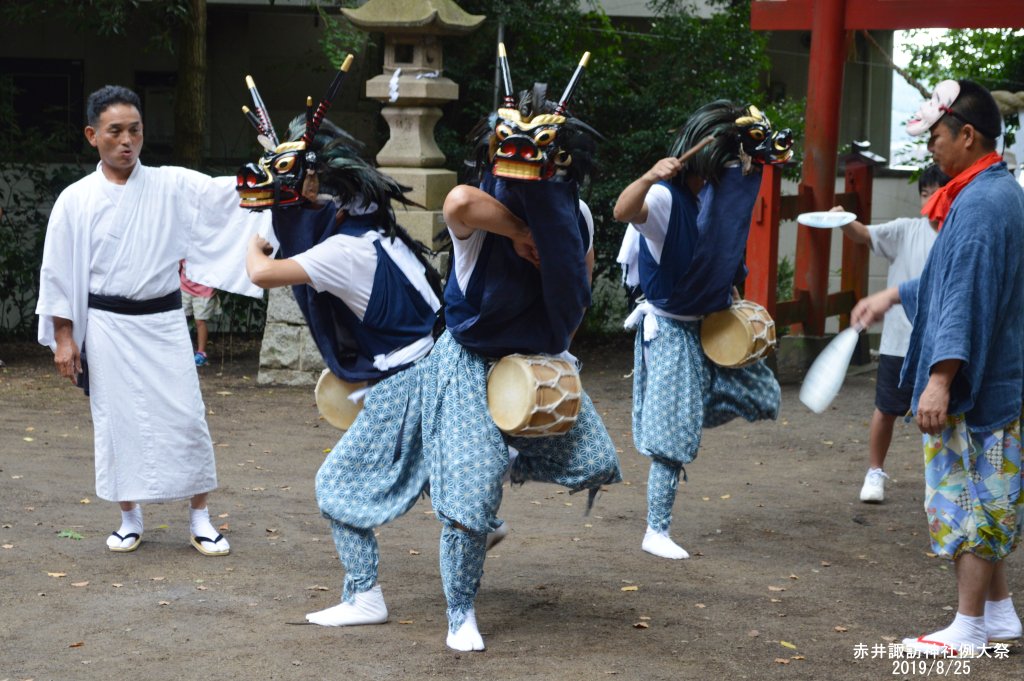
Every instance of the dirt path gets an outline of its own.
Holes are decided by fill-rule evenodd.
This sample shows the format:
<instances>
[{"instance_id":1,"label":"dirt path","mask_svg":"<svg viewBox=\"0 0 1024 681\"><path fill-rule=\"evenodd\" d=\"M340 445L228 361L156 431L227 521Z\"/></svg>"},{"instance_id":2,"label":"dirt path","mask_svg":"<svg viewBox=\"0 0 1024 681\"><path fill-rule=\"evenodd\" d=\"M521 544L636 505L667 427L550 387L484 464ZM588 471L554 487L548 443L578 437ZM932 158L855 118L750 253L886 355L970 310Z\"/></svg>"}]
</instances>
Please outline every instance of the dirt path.
<instances>
[{"instance_id":1,"label":"dirt path","mask_svg":"<svg viewBox=\"0 0 1024 681\"><path fill-rule=\"evenodd\" d=\"M438 525L426 500L381 532L381 581L391 615L388 625L339 630L290 625L338 599L342 574L326 523L316 511L311 480L339 433L318 419L310 389L257 387L254 355L214 362L201 373L222 483L210 506L233 546L230 558L206 559L188 545L185 503L146 506L146 541L135 554L115 555L105 550L104 539L117 521L117 508L94 497L91 430L87 401L54 373L47 351L0 345L0 502L0 681L20 679L415 679L427 677L462 679L884 679L946 675L978 679L1022 678L1024 655L1015 647L1007 659L974 659L966 669L917 669L888 657L887 643L946 624L956 595L950 566L929 556L923 510L919 436L912 426L898 427L888 469L894 480L885 505L865 506L856 500L866 463L865 442L873 398L873 373L852 376L832 409L818 418L799 405L793 385L785 388L782 418L770 424L734 423L709 432L675 507L674 537L695 556L675 563L640 552L646 506L646 461L633 450L630 434L630 346L622 342L585 352L583 380L621 452L625 482L602 493L592 515L584 516L585 499L537 483L507 491L502 511L511 536L489 556L476 611L489 649L483 654L457 654L444 647L445 617L437 564ZM1024 585L1022 561L1016 554L1009 562L1011 585Z\"/></svg>"}]
</instances>

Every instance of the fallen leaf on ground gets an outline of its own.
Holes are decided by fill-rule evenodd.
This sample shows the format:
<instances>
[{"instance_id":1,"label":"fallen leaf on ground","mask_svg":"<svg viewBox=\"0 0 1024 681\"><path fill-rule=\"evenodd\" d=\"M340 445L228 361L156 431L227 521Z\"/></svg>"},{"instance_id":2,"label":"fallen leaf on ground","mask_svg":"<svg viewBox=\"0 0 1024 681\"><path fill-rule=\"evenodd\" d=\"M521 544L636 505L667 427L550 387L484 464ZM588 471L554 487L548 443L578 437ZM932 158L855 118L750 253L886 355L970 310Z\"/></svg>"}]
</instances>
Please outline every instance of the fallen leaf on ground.
<instances>
[{"instance_id":1,"label":"fallen leaf on ground","mask_svg":"<svg viewBox=\"0 0 1024 681\"><path fill-rule=\"evenodd\" d=\"M753 637L758 637L759 635L759 631L755 629L751 629L753 630L748 631L748 636Z\"/></svg>"},{"instance_id":2,"label":"fallen leaf on ground","mask_svg":"<svg viewBox=\"0 0 1024 681\"><path fill-rule=\"evenodd\" d=\"M794 574L790 574L789 577L789 579L794 580L798 580L800 579L799 576L798 576Z\"/></svg>"},{"instance_id":3,"label":"fallen leaf on ground","mask_svg":"<svg viewBox=\"0 0 1024 681\"><path fill-rule=\"evenodd\" d=\"M778 586L770 585L769 587L768 585L768 590L772 592L783 592L787 590L785 589L787 588Z\"/></svg>"},{"instance_id":4,"label":"fallen leaf on ground","mask_svg":"<svg viewBox=\"0 0 1024 681\"><path fill-rule=\"evenodd\" d=\"M200 585L196 587L198 589L196 590L204 591L208 589L208 587L204 585Z\"/></svg>"},{"instance_id":5,"label":"fallen leaf on ground","mask_svg":"<svg viewBox=\"0 0 1024 681\"><path fill-rule=\"evenodd\" d=\"M831 565L832 564L828 561L821 560L820 565L823 567L830 567Z\"/></svg>"},{"instance_id":6,"label":"fallen leaf on ground","mask_svg":"<svg viewBox=\"0 0 1024 681\"><path fill-rule=\"evenodd\" d=\"M313 585L305 588L307 590L326 591L330 591L329 587L318 585Z\"/></svg>"},{"instance_id":7,"label":"fallen leaf on ground","mask_svg":"<svg viewBox=\"0 0 1024 681\"><path fill-rule=\"evenodd\" d=\"M225 518L229 517L229 513L222 513L218 515L218 518Z\"/></svg>"},{"instance_id":8,"label":"fallen leaf on ground","mask_svg":"<svg viewBox=\"0 0 1024 681\"><path fill-rule=\"evenodd\" d=\"M73 530L68 529L64 529L57 533L58 538L66 538L74 540L80 540L84 537L79 533Z\"/></svg>"},{"instance_id":9,"label":"fallen leaf on ground","mask_svg":"<svg viewBox=\"0 0 1024 681\"><path fill-rule=\"evenodd\" d=\"M228 391L219 391L215 394L226 396L229 395L232 395L232 392Z\"/></svg>"},{"instance_id":10,"label":"fallen leaf on ground","mask_svg":"<svg viewBox=\"0 0 1024 681\"><path fill-rule=\"evenodd\" d=\"M229 523L225 523L218 527L218 530L222 532L230 530Z\"/></svg>"},{"instance_id":11,"label":"fallen leaf on ground","mask_svg":"<svg viewBox=\"0 0 1024 681\"><path fill-rule=\"evenodd\" d=\"M413 549L409 549L409 554L412 555L420 555L420 551Z\"/></svg>"},{"instance_id":12,"label":"fallen leaf on ground","mask_svg":"<svg viewBox=\"0 0 1024 681\"><path fill-rule=\"evenodd\" d=\"M151 577L151 581L164 581L166 578L163 576L153 576L155 577Z\"/></svg>"},{"instance_id":13,"label":"fallen leaf on ground","mask_svg":"<svg viewBox=\"0 0 1024 681\"><path fill-rule=\"evenodd\" d=\"M399 620L398 624L403 625L409 625L414 623L414 620Z\"/></svg>"},{"instance_id":14,"label":"fallen leaf on ground","mask_svg":"<svg viewBox=\"0 0 1024 681\"><path fill-rule=\"evenodd\" d=\"M836 632L840 633L847 632L848 628L844 626L838 625L833 628Z\"/></svg>"},{"instance_id":15,"label":"fallen leaf on ground","mask_svg":"<svg viewBox=\"0 0 1024 681\"><path fill-rule=\"evenodd\" d=\"M629 592L638 591L639 587L635 585L631 586L629 586L621 587L620 590L624 592Z\"/></svg>"},{"instance_id":16,"label":"fallen leaf on ground","mask_svg":"<svg viewBox=\"0 0 1024 681\"><path fill-rule=\"evenodd\" d=\"M119 588L123 587L123 584L121 583L114 583L110 585L114 588Z\"/></svg>"},{"instance_id":17,"label":"fallen leaf on ground","mask_svg":"<svg viewBox=\"0 0 1024 681\"><path fill-rule=\"evenodd\" d=\"M696 608L703 609L707 607L705 604L701 603L694 604Z\"/></svg>"},{"instance_id":18,"label":"fallen leaf on ground","mask_svg":"<svg viewBox=\"0 0 1024 681\"><path fill-rule=\"evenodd\" d=\"M90 581L79 581L81 582L77 582L71 583L71 586L76 587L84 587L88 585Z\"/></svg>"},{"instance_id":19,"label":"fallen leaf on ground","mask_svg":"<svg viewBox=\"0 0 1024 681\"><path fill-rule=\"evenodd\" d=\"M10 549L14 547L14 545L12 544L4 544L3 543L2 548L6 549Z\"/></svg>"},{"instance_id":20,"label":"fallen leaf on ground","mask_svg":"<svg viewBox=\"0 0 1024 681\"><path fill-rule=\"evenodd\" d=\"M30 437L23 437L23 440L26 442L33 442L34 440L34 438Z\"/></svg>"},{"instance_id":21,"label":"fallen leaf on ground","mask_svg":"<svg viewBox=\"0 0 1024 681\"><path fill-rule=\"evenodd\" d=\"M171 602L164 600L162 600L158 602L158 605L163 606L169 605L170 603Z\"/></svg>"},{"instance_id":22,"label":"fallen leaf on ground","mask_svg":"<svg viewBox=\"0 0 1024 681\"><path fill-rule=\"evenodd\" d=\"M645 629L649 628L649 625L645 622L637 622L633 624L634 629L635 628L641 629Z\"/></svg>"},{"instance_id":23,"label":"fallen leaf on ground","mask_svg":"<svg viewBox=\"0 0 1024 681\"><path fill-rule=\"evenodd\" d=\"M731 494L720 495L720 499L725 500L731 498Z\"/></svg>"},{"instance_id":24,"label":"fallen leaf on ground","mask_svg":"<svg viewBox=\"0 0 1024 681\"><path fill-rule=\"evenodd\" d=\"M91 503L91 499L87 498L84 498L79 501L80 504L89 504Z\"/></svg>"},{"instance_id":25,"label":"fallen leaf on ground","mask_svg":"<svg viewBox=\"0 0 1024 681\"><path fill-rule=\"evenodd\" d=\"M68 648L76 648L84 646L85 641L81 641L69 644Z\"/></svg>"},{"instance_id":26,"label":"fallen leaf on ground","mask_svg":"<svg viewBox=\"0 0 1024 681\"><path fill-rule=\"evenodd\" d=\"M61 578L66 576L66 573L62 572L47 572L48 576L55 578Z\"/></svg>"},{"instance_id":27,"label":"fallen leaf on ground","mask_svg":"<svg viewBox=\"0 0 1024 681\"><path fill-rule=\"evenodd\" d=\"M805 656L801 655L794 655L790 657L792 658L790 659L797 660L806 660Z\"/></svg>"},{"instance_id":28,"label":"fallen leaf on ground","mask_svg":"<svg viewBox=\"0 0 1024 681\"><path fill-rule=\"evenodd\" d=\"M790 660L789 659L781 658L775 658L775 662L779 664L789 664Z\"/></svg>"},{"instance_id":29,"label":"fallen leaf on ground","mask_svg":"<svg viewBox=\"0 0 1024 681\"><path fill-rule=\"evenodd\" d=\"M787 641L784 641L780 640L780 645L787 648L792 649L796 649L797 647L796 645Z\"/></svg>"},{"instance_id":30,"label":"fallen leaf on ground","mask_svg":"<svg viewBox=\"0 0 1024 681\"><path fill-rule=\"evenodd\" d=\"M772 598L771 597L770 602L775 603L780 603L783 601L780 599L776 598Z\"/></svg>"}]
</instances>

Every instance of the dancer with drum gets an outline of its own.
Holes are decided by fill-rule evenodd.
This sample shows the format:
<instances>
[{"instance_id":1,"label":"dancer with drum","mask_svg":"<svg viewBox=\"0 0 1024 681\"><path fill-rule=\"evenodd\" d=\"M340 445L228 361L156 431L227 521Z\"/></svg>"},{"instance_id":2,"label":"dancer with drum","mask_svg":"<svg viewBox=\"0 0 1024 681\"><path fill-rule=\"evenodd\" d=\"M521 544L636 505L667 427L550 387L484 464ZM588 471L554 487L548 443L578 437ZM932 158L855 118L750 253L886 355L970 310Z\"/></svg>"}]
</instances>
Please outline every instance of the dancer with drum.
<instances>
[{"instance_id":1,"label":"dancer with drum","mask_svg":"<svg viewBox=\"0 0 1024 681\"><path fill-rule=\"evenodd\" d=\"M483 572L486 536L501 525L496 516L502 497L503 476L510 471L512 483L533 480L557 483L575 491L589 491L591 502L602 485L621 480L615 448L587 393L568 385L563 396L567 401L578 400L578 415L565 433L525 438L502 432L488 413L488 370L497 359L520 353L532 356L515 360L523 370L536 370L537 386L552 372L552 382L575 377L574 361L565 357L572 336L590 302L591 235L579 205L579 185L588 175L596 132L566 113L566 103L586 61L586 55L558 104L546 100L545 88L537 87L516 106L503 48L500 52L505 80L505 102L487 124L482 125L475 159L480 187L458 186L447 197L443 211L454 245L452 272L445 291L447 328L430 355L431 368L423 389L423 432L425 452L432 465L431 494L434 510L443 524L440 549L442 581L447 602L448 646L461 652L485 649L476 621L474 603ZM528 419L533 425L550 418L557 433L572 410L557 414L559 406L537 401L539 418ZM509 445L518 449L518 456L510 462Z\"/></svg>"},{"instance_id":2,"label":"dancer with drum","mask_svg":"<svg viewBox=\"0 0 1024 681\"><path fill-rule=\"evenodd\" d=\"M340 604L306 616L308 621L328 627L384 623L389 615L377 580L379 552L373 529L407 512L427 488L429 469L422 457L420 430L420 385L439 307L440 278L424 259L424 248L397 225L390 201L406 202L405 189L358 157L351 137L322 117L351 61L350 57L315 112L307 101L308 113L292 121L287 142L279 144L254 85L250 82L257 110L252 119L269 147L262 159L239 170L238 185L242 208L273 210L273 228L284 259L270 259L271 243L259 237L250 242L246 264L252 282L264 288L290 285L328 369L318 382L317 403L331 422L347 431L327 457L316 476L316 496L322 514L330 520L337 551L346 571ZM329 389L340 396L341 405L324 404ZM351 422L355 402L361 400L362 408Z\"/></svg>"},{"instance_id":3,"label":"dancer with drum","mask_svg":"<svg viewBox=\"0 0 1024 681\"><path fill-rule=\"evenodd\" d=\"M737 369L719 366L710 360L701 346L701 318L729 308L738 301L736 286L745 278L744 250L753 206L761 184L759 164L789 159L792 141L788 130L773 133L767 118L754 107L744 108L720 99L696 110L681 128L668 155L621 192L613 212L616 219L631 223L639 233L639 281L646 298L627 319L627 328L638 326L635 345L633 400L633 430L636 449L651 460L648 487L648 517L642 550L669 559L688 559L689 553L670 538L669 531L680 474L696 458L703 428L718 426L740 415L749 421L777 418L781 390L772 373L758 357L743 347ZM771 322L766 316L751 327L766 331ZM746 317L753 304L745 303L737 312Z\"/></svg>"}]
</instances>

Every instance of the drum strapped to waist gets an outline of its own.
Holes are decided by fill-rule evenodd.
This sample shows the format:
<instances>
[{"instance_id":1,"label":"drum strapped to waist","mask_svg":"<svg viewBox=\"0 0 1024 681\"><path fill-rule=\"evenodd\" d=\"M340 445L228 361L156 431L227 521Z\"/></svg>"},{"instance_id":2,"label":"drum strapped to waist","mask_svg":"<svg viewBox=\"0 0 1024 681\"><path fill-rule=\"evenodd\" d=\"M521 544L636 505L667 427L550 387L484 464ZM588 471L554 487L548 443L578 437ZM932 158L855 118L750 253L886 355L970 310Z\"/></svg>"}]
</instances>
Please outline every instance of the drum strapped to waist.
<instances>
[{"instance_id":1,"label":"drum strapped to waist","mask_svg":"<svg viewBox=\"0 0 1024 681\"><path fill-rule=\"evenodd\" d=\"M495 363L489 372L487 386L488 409L496 425L505 434L523 437L540 437L563 434L572 428L580 411L582 390L578 371L572 362L556 357L544 355L516 355L508 355Z\"/></svg>"},{"instance_id":2,"label":"drum strapped to waist","mask_svg":"<svg viewBox=\"0 0 1024 681\"><path fill-rule=\"evenodd\" d=\"M366 389L368 382L350 383L339 378L328 369L324 369L317 383L314 391L316 403L320 413L327 422L339 429L346 430L350 428L361 410L363 399L354 402L349 398L354 392Z\"/></svg>"},{"instance_id":3,"label":"drum strapped to waist","mask_svg":"<svg viewBox=\"0 0 1024 681\"><path fill-rule=\"evenodd\" d=\"M701 324L701 343L706 356L717 365L728 368L740 368L756 362L772 352L776 344L775 324L765 308L751 301L745 300L736 300L730 308L713 313L704 317Z\"/></svg>"}]
</instances>

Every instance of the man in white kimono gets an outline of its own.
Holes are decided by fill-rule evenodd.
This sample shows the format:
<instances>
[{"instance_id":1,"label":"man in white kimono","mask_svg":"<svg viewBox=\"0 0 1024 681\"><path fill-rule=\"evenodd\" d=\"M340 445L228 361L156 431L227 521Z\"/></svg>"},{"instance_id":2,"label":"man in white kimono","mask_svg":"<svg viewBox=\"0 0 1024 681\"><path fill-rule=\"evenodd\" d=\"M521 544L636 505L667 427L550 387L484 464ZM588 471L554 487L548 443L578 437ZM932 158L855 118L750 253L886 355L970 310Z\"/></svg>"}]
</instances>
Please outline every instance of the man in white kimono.
<instances>
[{"instance_id":1,"label":"man in white kimono","mask_svg":"<svg viewBox=\"0 0 1024 681\"><path fill-rule=\"evenodd\" d=\"M90 400L95 433L96 494L103 499L120 503L122 524L106 541L111 552L131 552L139 546L144 528L140 503L191 499L190 542L203 555L227 556L230 544L210 523L207 495L217 487L214 454L180 297L178 262L187 258L189 278L215 288L255 296L263 294L248 281L243 266L247 237L268 223L269 217L238 210L234 178L214 178L179 167L148 168L138 161L144 138L140 101L135 93L120 86L105 86L88 97L85 136L101 157L95 172L66 188L57 199L48 222L36 312L40 317L38 340L54 350L54 361L61 375L84 388Z\"/></svg>"}]
</instances>

